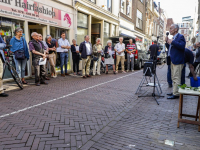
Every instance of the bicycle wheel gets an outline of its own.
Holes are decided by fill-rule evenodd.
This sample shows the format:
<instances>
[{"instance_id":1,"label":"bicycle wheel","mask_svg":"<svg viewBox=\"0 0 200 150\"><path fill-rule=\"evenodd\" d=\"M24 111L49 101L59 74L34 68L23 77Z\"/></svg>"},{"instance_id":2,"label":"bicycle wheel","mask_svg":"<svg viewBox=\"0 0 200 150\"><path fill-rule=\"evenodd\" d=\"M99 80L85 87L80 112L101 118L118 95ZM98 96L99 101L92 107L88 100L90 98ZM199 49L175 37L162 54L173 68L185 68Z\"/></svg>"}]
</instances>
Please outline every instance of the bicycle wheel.
<instances>
[{"instance_id":1,"label":"bicycle wheel","mask_svg":"<svg viewBox=\"0 0 200 150\"><path fill-rule=\"evenodd\" d=\"M21 89L23 89L23 84L15 69L13 66L9 65L8 64L8 68L11 73L12 76L15 81L20 88Z\"/></svg>"}]
</instances>

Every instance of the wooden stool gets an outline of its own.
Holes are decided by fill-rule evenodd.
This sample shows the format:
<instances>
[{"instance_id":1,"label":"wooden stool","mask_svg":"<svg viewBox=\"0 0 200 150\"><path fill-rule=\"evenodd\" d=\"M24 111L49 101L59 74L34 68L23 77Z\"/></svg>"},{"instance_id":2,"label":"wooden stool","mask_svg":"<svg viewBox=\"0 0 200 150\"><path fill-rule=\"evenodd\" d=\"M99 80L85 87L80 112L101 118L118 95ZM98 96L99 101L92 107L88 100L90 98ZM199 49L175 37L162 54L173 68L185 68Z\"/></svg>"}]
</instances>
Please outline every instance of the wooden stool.
<instances>
[{"instance_id":1,"label":"wooden stool","mask_svg":"<svg viewBox=\"0 0 200 150\"><path fill-rule=\"evenodd\" d=\"M179 109L178 118L178 122L177 126L179 129L179 123L181 122L191 124L198 125L198 130L200 133L200 92L189 90L187 90L179 89L180 96L179 103ZM195 117L194 115L192 115L184 114L182 113L183 103L183 95L196 96L198 96L198 101L196 113ZM195 118L195 121L184 119L182 119L182 116L193 118ZM199 116L199 121L197 121L197 120Z\"/></svg>"}]
</instances>

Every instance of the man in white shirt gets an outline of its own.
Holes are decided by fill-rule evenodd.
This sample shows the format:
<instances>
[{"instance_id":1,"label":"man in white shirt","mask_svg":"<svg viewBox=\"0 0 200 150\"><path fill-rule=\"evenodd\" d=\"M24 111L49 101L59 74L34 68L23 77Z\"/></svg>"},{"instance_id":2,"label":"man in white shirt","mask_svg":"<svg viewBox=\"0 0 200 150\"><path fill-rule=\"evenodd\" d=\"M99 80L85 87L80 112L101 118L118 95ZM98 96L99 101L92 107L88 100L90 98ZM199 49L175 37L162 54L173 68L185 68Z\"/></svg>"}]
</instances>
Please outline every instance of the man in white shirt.
<instances>
[{"instance_id":1,"label":"man in white shirt","mask_svg":"<svg viewBox=\"0 0 200 150\"><path fill-rule=\"evenodd\" d=\"M69 75L67 72L68 55L68 52L71 47L71 46L67 39L65 39L65 32L62 32L61 37L58 41L58 43L59 47L63 49L64 52L61 52L60 54L61 72L61 76L65 77L65 75ZM65 65L65 73L64 75L63 69L63 65Z\"/></svg>"},{"instance_id":2,"label":"man in white shirt","mask_svg":"<svg viewBox=\"0 0 200 150\"><path fill-rule=\"evenodd\" d=\"M82 62L82 75L85 80L87 76L88 77L91 77L89 73L90 73L90 65L91 61L92 49L92 45L89 41L89 39L90 39L88 35L85 36L85 41L81 43L79 49L81 54ZM86 73L85 71L86 69Z\"/></svg>"},{"instance_id":3,"label":"man in white shirt","mask_svg":"<svg viewBox=\"0 0 200 150\"><path fill-rule=\"evenodd\" d=\"M119 62L121 62L122 73L127 73L124 71L124 67L125 55L124 50L125 52L125 44L123 42L123 37L120 37L119 39L119 43L116 44L114 49L116 53L117 57L116 68L116 73L118 73Z\"/></svg>"}]
</instances>

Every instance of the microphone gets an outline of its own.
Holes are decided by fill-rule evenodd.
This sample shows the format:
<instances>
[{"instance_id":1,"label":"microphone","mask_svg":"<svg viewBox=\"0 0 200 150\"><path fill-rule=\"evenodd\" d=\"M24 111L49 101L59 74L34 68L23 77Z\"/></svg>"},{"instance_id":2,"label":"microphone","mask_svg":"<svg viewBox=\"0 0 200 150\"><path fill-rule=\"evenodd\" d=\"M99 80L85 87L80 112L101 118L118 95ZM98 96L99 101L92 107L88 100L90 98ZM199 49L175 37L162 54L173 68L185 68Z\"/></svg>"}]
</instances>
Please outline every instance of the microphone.
<instances>
[{"instance_id":1,"label":"microphone","mask_svg":"<svg viewBox=\"0 0 200 150\"><path fill-rule=\"evenodd\" d=\"M169 36L169 32L166 32L166 36L168 37Z\"/></svg>"}]
</instances>

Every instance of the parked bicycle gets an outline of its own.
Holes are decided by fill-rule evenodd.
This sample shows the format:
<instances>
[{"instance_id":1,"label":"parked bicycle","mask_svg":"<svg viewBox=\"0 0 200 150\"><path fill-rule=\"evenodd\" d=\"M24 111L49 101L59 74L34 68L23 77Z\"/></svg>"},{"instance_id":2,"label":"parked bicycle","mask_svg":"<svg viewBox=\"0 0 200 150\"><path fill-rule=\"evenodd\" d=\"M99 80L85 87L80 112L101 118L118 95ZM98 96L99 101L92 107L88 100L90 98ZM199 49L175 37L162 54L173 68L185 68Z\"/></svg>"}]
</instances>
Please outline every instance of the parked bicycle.
<instances>
[{"instance_id":1,"label":"parked bicycle","mask_svg":"<svg viewBox=\"0 0 200 150\"><path fill-rule=\"evenodd\" d=\"M4 71L5 74L5 69L7 65L8 69L10 72L14 80L20 88L21 89L23 89L23 84L19 76L18 75L18 74L13 66L6 60L5 61L4 68L3 72ZM4 78L4 75L3 76Z\"/></svg>"}]
</instances>

